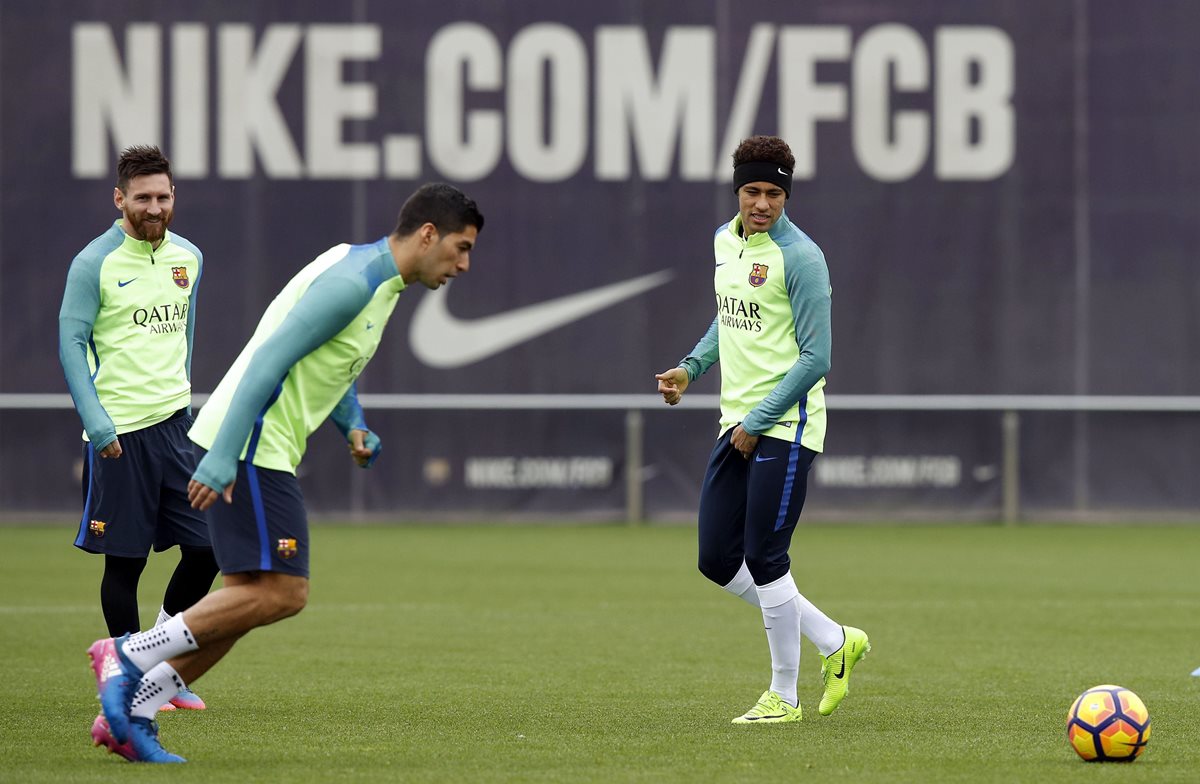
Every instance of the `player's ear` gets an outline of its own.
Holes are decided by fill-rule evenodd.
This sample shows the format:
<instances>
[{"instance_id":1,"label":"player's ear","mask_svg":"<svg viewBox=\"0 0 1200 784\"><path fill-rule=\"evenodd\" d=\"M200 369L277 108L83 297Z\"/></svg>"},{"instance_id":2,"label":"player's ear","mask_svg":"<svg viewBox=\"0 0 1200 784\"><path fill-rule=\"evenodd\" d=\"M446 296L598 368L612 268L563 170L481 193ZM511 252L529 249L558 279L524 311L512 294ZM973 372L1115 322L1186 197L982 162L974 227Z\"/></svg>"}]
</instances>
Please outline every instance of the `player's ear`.
<instances>
[{"instance_id":1,"label":"player's ear","mask_svg":"<svg viewBox=\"0 0 1200 784\"><path fill-rule=\"evenodd\" d=\"M123 210L124 195L120 188L114 185L113 198L113 202L118 210Z\"/></svg>"},{"instance_id":2,"label":"player's ear","mask_svg":"<svg viewBox=\"0 0 1200 784\"><path fill-rule=\"evenodd\" d=\"M419 230L421 235L422 249L427 248L437 242L439 238L439 234L435 225L428 222L421 226Z\"/></svg>"}]
</instances>

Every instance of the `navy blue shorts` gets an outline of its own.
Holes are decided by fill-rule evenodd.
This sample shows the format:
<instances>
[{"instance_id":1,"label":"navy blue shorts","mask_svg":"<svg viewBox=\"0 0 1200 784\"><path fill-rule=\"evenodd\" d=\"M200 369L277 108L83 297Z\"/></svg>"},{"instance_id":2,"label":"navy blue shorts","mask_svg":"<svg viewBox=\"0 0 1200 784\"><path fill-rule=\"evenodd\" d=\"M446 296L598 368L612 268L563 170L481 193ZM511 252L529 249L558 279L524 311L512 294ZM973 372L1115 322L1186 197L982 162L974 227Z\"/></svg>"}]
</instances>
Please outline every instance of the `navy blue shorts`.
<instances>
[{"instance_id":1,"label":"navy blue shorts","mask_svg":"<svg viewBox=\"0 0 1200 784\"><path fill-rule=\"evenodd\" d=\"M231 505L220 498L207 511L215 558L223 575L258 571L273 571L304 577L309 577L309 533L303 497L296 476L287 472L262 468L240 461Z\"/></svg>"},{"instance_id":2,"label":"navy blue shorts","mask_svg":"<svg viewBox=\"0 0 1200 784\"><path fill-rule=\"evenodd\" d=\"M789 548L793 532L805 503L808 472L817 453L799 444L768 437L760 437L754 452L748 460L731 445L732 428L719 438L710 457L701 492L699 512L699 569L710 579L723 586L733 579L744 560L757 585L765 585L783 576L790 568Z\"/></svg>"},{"instance_id":3,"label":"navy blue shorts","mask_svg":"<svg viewBox=\"0 0 1200 784\"><path fill-rule=\"evenodd\" d=\"M101 458L90 443L84 443L83 501L84 511L74 544L85 551L123 557L146 558L151 550L160 552L175 545L210 547L207 524L203 514L191 508L187 498L187 486L196 465L192 442L186 436L192 421L184 409L161 423L118 436L123 454L118 458Z\"/></svg>"}]
</instances>

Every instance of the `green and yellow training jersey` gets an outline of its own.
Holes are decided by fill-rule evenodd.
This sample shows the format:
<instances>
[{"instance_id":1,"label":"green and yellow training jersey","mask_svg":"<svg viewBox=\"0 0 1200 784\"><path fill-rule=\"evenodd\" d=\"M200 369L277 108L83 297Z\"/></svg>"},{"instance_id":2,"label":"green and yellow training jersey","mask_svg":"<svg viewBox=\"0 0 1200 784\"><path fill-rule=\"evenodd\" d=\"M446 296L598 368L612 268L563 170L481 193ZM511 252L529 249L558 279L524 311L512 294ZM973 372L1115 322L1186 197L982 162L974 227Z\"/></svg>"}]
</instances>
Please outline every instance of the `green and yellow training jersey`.
<instances>
[{"instance_id":1,"label":"green and yellow training jersey","mask_svg":"<svg viewBox=\"0 0 1200 784\"><path fill-rule=\"evenodd\" d=\"M189 437L209 451L198 467L194 478L219 491L235 479L238 459L263 468L295 473L306 449L307 438L331 414L348 420L338 423L344 434L350 426L365 430L353 383L377 349L385 326L405 285L398 273L386 237L370 245L338 245L322 254L295 275L266 309L252 337L197 416Z\"/></svg>"},{"instance_id":2,"label":"green and yellow training jersey","mask_svg":"<svg viewBox=\"0 0 1200 784\"><path fill-rule=\"evenodd\" d=\"M742 237L740 215L718 229L714 239L716 316L708 331L681 364L693 381L719 360L721 368L721 434L740 423L746 432L798 443L819 453L823 448L826 426L824 388L831 355L830 309L831 293L827 264L819 247L783 214L769 231Z\"/></svg>"},{"instance_id":3,"label":"green and yellow training jersey","mask_svg":"<svg viewBox=\"0 0 1200 784\"><path fill-rule=\"evenodd\" d=\"M128 236L119 221L79 253L71 263L59 316L59 356L74 403L85 428L84 436L99 451L119 435L154 425L191 404L190 370L197 290L203 267L202 253L185 238L168 231L156 250L150 243Z\"/></svg>"}]
</instances>

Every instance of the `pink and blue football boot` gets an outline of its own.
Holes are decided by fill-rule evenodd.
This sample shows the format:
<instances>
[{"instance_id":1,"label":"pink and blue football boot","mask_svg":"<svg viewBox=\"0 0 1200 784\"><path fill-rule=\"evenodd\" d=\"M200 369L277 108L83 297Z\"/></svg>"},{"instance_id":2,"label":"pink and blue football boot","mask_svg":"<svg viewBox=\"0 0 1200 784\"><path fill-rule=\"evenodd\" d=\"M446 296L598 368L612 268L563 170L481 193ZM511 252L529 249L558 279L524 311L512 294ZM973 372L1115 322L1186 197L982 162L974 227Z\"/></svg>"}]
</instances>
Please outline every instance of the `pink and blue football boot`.
<instances>
[{"instance_id":1,"label":"pink and blue football boot","mask_svg":"<svg viewBox=\"0 0 1200 784\"><path fill-rule=\"evenodd\" d=\"M93 722L91 734L95 746L106 746L111 753L115 753L132 762L161 763L180 763L187 762L184 758L166 751L158 741L158 723L139 717L130 717L130 740L124 743L119 743L114 736L104 715L100 713Z\"/></svg>"},{"instance_id":2,"label":"pink and blue football boot","mask_svg":"<svg viewBox=\"0 0 1200 784\"><path fill-rule=\"evenodd\" d=\"M112 734L118 744L128 743L130 735L130 710L133 697L143 674L121 651L121 644L130 637L126 634L118 638L109 638L98 640L89 647L88 652L96 679L98 696L101 703L102 711Z\"/></svg>"}]
</instances>

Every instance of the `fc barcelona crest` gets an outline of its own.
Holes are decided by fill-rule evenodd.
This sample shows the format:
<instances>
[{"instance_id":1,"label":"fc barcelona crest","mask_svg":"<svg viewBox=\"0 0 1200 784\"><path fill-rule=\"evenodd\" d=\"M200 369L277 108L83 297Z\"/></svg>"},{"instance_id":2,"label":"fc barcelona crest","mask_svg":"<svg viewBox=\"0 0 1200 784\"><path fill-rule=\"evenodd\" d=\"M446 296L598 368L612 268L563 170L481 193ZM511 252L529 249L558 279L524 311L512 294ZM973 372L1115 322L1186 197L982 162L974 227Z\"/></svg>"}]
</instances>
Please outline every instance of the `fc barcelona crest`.
<instances>
[{"instance_id":1,"label":"fc barcelona crest","mask_svg":"<svg viewBox=\"0 0 1200 784\"><path fill-rule=\"evenodd\" d=\"M767 281L768 265L754 263L748 279L750 284L755 287L760 287Z\"/></svg>"},{"instance_id":2,"label":"fc barcelona crest","mask_svg":"<svg viewBox=\"0 0 1200 784\"><path fill-rule=\"evenodd\" d=\"M297 541L293 538L279 539L277 545L277 551L280 557L284 559L289 559L293 557L297 554Z\"/></svg>"},{"instance_id":3,"label":"fc barcelona crest","mask_svg":"<svg viewBox=\"0 0 1200 784\"><path fill-rule=\"evenodd\" d=\"M105 534L106 522L97 520L90 520L89 525L89 532L97 538L102 538Z\"/></svg>"},{"instance_id":4,"label":"fc barcelona crest","mask_svg":"<svg viewBox=\"0 0 1200 784\"><path fill-rule=\"evenodd\" d=\"M175 284L181 288L187 288L190 282L188 276L186 267L180 266L178 267L172 267L172 273Z\"/></svg>"}]
</instances>

